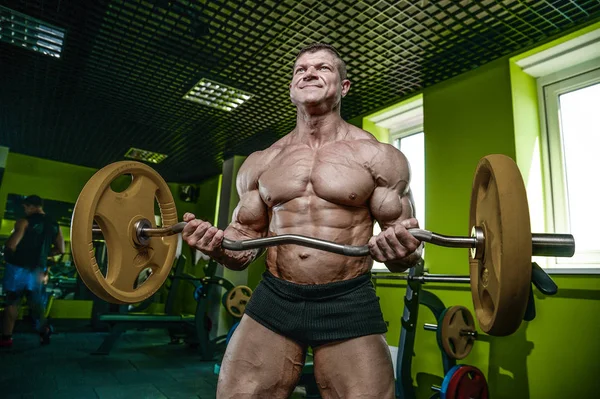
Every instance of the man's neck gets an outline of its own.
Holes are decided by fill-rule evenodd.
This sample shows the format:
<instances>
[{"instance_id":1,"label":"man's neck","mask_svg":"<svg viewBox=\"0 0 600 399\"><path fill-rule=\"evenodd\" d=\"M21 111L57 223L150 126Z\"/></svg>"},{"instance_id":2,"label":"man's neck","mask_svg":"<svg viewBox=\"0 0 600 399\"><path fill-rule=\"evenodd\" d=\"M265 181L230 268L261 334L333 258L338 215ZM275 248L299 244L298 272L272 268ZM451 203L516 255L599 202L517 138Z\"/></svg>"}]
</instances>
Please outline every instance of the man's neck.
<instances>
[{"instance_id":1,"label":"man's neck","mask_svg":"<svg viewBox=\"0 0 600 399\"><path fill-rule=\"evenodd\" d=\"M334 111L322 114L312 114L298 109L296 129L296 135L298 139L312 147L317 147L328 142L342 139L348 132L347 125L338 112Z\"/></svg>"}]
</instances>

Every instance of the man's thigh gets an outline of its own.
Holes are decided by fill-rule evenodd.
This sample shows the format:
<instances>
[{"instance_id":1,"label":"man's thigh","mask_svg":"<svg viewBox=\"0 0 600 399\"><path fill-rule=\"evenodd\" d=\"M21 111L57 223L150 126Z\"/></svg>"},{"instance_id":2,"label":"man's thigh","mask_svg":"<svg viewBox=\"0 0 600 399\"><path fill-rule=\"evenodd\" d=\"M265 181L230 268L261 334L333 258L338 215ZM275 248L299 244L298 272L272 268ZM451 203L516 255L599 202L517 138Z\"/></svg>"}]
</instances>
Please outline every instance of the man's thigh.
<instances>
[{"instance_id":1,"label":"man's thigh","mask_svg":"<svg viewBox=\"0 0 600 399\"><path fill-rule=\"evenodd\" d=\"M305 358L305 347L290 339L273 332L246 315L244 315L227 346L220 371L217 392L217 398L267 398L271 399L288 398L299 381Z\"/></svg>"},{"instance_id":2,"label":"man's thigh","mask_svg":"<svg viewBox=\"0 0 600 399\"><path fill-rule=\"evenodd\" d=\"M393 399L395 395L393 365L389 349L383 335L376 334L364 336L320 346L314 349L314 363L315 377L323 399L336 398L362 398Z\"/></svg>"},{"instance_id":3,"label":"man's thigh","mask_svg":"<svg viewBox=\"0 0 600 399\"><path fill-rule=\"evenodd\" d=\"M30 278L30 274L29 270L7 263L5 266L4 275L2 280L3 288L5 292L12 292L22 296L27 288Z\"/></svg>"}]
</instances>

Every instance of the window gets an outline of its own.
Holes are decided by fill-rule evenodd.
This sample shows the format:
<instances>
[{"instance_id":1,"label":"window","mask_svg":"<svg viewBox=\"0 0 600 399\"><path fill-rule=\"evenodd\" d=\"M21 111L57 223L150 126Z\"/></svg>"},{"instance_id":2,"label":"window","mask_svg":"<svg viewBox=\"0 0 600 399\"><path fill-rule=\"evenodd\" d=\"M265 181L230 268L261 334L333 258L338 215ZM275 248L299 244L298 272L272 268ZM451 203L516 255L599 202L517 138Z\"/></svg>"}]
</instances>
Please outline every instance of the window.
<instances>
[{"instance_id":1,"label":"window","mask_svg":"<svg viewBox=\"0 0 600 399\"><path fill-rule=\"evenodd\" d=\"M551 273L600 273L600 245L595 228L600 222L600 213L594 197L600 169L600 105L600 29L594 29L516 62L525 72L537 79L541 127L541 158L545 204L545 216L546 232L569 233L575 237L576 247L575 257L570 258L539 258L540 263Z\"/></svg>"},{"instance_id":2,"label":"window","mask_svg":"<svg viewBox=\"0 0 600 399\"><path fill-rule=\"evenodd\" d=\"M595 193L600 173L600 161L599 157L600 143L600 68L583 73L572 75L568 73L566 78L546 83L541 79L540 84L543 95L545 122L545 151L542 152L549 178L547 207L550 211L547 216L547 224L557 232L570 232L576 239L576 255L572 258L558 258L547 266L561 268L577 266L581 268L597 267L600 263L600 243L597 238L597 230L596 226L600 225L600 214Z\"/></svg>"},{"instance_id":3,"label":"window","mask_svg":"<svg viewBox=\"0 0 600 399\"><path fill-rule=\"evenodd\" d=\"M401 151L407 158L411 167L411 188L413 196L416 216L421 228L425 228L425 165L423 121L423 108L422 97L420 96L416 99L405 102L389 110L365 118L374 124L376 128L385 129L389 134L389 142ZM384 272L389 271L384 264L375 261L372 272ZM374 225L374 235L380 234L381 230L379 224Z\"/></svg>"},{"instance_id":4,"label":"window","mask_svg":"<svg viewBox=\"0 0 600 399\"><path fill-rule=\"evenodd\" d=\"M419 222L420 227L424 229L425 221L425 177L424 170L425 166L424 147L424 133L421 125L417 132L397 137L394 141L394 146L400 150L408 159L412 171L411 189L413 194L416 217Z\"/></svg>"}]
</instances>

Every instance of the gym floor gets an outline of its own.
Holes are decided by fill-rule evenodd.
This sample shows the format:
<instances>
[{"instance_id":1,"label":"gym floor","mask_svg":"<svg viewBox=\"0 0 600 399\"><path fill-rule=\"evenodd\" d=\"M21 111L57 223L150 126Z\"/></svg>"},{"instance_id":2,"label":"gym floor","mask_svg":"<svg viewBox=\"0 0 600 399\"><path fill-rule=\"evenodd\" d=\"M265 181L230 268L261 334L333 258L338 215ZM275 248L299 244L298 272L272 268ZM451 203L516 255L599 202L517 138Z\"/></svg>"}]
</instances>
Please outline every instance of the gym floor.
<instances>
[{"instance_id":1,"label":"gym floor","mask_svg":"<svg viewBox=\"0 0 600 399\"><path fill-rule=\"evenodd\" d=\"M80 332L66 332L53 335L49 346L40 347L37 334L25 332L15 334L13 347L9 349L0 348L0 396L4 399L29 398L60 399L91 398L109 399L132 398L141 399L216 398L217 377L213 372L216 361L200 361L197 353L184 344L169 346L168 335L162 330L130 331L123 334L109 356L90 355L102 341L106 333ZM305 397L300 393L294 393L293 398Z\"/></svg>"}]
</instances>

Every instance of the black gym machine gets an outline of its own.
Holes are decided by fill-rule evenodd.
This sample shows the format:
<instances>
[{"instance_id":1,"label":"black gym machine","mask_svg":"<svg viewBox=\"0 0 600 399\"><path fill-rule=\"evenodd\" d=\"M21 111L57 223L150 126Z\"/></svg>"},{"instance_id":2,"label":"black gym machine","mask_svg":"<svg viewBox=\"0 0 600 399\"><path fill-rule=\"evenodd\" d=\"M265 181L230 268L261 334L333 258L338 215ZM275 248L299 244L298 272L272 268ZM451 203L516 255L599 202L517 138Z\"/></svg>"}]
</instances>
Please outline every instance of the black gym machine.
<instances>
[{"instance_id":1,"label":"black gym machine","mask_svg":"<svg viewBox=\"0 0 600 399\"><path fill-rule=\"evenodd\" d=\"M418 323L419 305L423 305L431 311L438 322L438 326L424 325L424 330L438 330L444 313L448 309L437 295L424 289L423 285L430 283L447 283L470 284L470 276L438 274L429 274L425 272L424 263L422 259L417 266L410 269L407 274L399 275L392 275L385 273L372 275L375 282L386 280L407 280L406 292L404 298L404 308L401 320L401 327L396 364L396 397L400 399L415 399L416 395L412 377L412 360L414 356L415 337L419 327ZM533 262L530 292L524 321L532 321L536 315L533 289L533 285L544 295L555 295L558 290L556 283L537 263ZM457 397L456 392L448 392L448 383L457 369L456 359L451 358L441 347L442 361L445 379L442 386L432 386L433 394L431 398L446 398ZM475 340L478 334L473 334Z\"/></svg>"}]
</instances>

